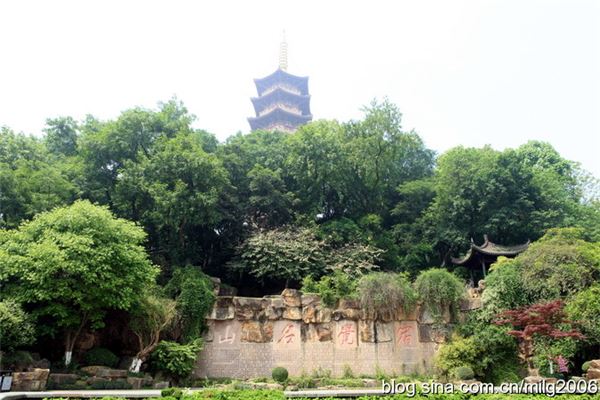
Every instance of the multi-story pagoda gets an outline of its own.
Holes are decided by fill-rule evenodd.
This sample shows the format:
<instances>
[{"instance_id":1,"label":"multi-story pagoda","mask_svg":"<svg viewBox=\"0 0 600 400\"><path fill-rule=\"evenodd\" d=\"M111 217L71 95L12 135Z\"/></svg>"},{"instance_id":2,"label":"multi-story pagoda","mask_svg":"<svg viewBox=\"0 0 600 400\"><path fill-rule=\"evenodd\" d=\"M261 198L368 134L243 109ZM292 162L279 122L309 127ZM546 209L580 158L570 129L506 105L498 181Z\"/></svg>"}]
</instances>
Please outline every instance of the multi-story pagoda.
<instances>
[{"instance_id":1,"label":"multi-story pagoda","mask_svg":"<svg viewBox=\"0 0 600 400\"><path fill-rule=\"evenodd\" d=\"M263 78L254 80L259 96L251 98L255 110L256 116L248 118L251 130L275 130L287 132L293 132L300 126L311 121L312 117L310 110L310 96L308 90L308 77L295 76L287 72L287 44L285 38L280 45L279 68L273 73Z\"/></svg>"}]
</instances>

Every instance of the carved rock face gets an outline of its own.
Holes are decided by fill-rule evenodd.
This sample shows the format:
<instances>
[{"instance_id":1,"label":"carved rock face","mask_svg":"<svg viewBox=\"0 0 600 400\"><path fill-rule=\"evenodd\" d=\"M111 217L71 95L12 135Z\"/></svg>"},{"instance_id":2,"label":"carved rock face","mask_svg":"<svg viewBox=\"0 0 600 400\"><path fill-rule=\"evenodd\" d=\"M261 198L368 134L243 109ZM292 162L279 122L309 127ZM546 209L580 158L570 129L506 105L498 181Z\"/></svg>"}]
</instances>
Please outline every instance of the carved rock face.
<instances>
[{"instance_id":1,"label":"carved rock face","mask_svg":"<svg viewBox=\"0 0 600 400\"><path fill-rule=\"evenodd\" d=\"M263 309L266 300L261 298L235 297L233 300L233 304L235 308L235 316L239 321L247 320L251 320L257 318Z\"/></svg>"},{"instance_id":2,"label":"carved rock face","mask_svg":"<svg viewBox=\"0 0 600 400\"><path fill-rule=\"evenodd\" d=\"M222 320L233 319L235 316L235 308L233 304L233 297L217 297L212 311L208 318L215 320Z\"/></svg>"},{"instance_id":3,"label":"carved rock face","mask_svg":"<svg viewBox=\"0 0 600 400\"><path fill-rule=\"evenodd\" d=\"M273 323L271 322L262 323L257 321L244 321L241 326L241 341L243 342L262 343L271 342L273 337Z\"/></svg>"},{"instance_id":4,"label":"carved rock face","mask_svg":"<svg viewBox=\"0 0 600 400\"><path fill-rule=\"evenodd\" d=\"M323 342L332 340L332 329L330 323L326 323L322 324L310 324L303 326L305 339L306 341L317 342Z\"/></svg>"},{"instance_id":5,"label":"carved rock face","mask_svg":"<svg viewBox=\"0 0 600 400\"><path fill-rule=\"evenodd\" d=\"M12 376L13 377L12 386L12 391L37 391L44 390L49 376L49 369L34 369L33 371L25 372L14 372Z\"/></svg>"},{"instance_id":6,"label":"carved rock face","mask_svg":"<svg viewBox=\"0 0 600 400\"><path fill-rule=\"evenodd\" d=\"M323 307L318 304L313 304L302 307L302 318L303 322L307 323L326 323L331 321L332 312L330 308Z\"/></svg>"}]
</instances>

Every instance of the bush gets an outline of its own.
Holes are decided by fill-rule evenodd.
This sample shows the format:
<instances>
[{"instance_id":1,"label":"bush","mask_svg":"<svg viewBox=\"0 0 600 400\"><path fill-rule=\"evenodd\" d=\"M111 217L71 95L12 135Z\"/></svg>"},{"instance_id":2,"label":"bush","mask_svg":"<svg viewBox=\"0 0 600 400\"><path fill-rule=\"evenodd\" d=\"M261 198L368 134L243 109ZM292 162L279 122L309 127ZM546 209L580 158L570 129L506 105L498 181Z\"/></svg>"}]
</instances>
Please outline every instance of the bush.
<instances>
[{"instance_id":1,"label":"bush","mask_svg":"<svg viewBox=\"0 0 600 400\"><path fill-rule=\"evenodd\" d=\"M358 292L362 307L368 314L373 319L383 318L395 315L399 309L403 309L407 311L414 307L416 302L416 295L406 275L406 274L375 272L366 275L361 278L358 283Z\"/></svg>"},{"instance_id":2,"label":"bush","mask_svg":"<svg viewBox=\"0 0 600 400\"><path fill-rule=\"evenodd\" d=\"M24 351L15 351L15 352L4 355L0 353L1 363L3 368L7 368L18 371L24 370L31 366L34 361L32 356L30 352ZM3 336L4 332L0 331Z\"/></svg>"},{"instance_id":3,"label":"bush","mask_svg":"<svg viewBox=\"0 0 600 400\"><path fill-rule=\"evenodd\" d=\"M188 267L176 269L171 279L165 288L170 297L174 298L177 303L178 317L177 324L180 335L184 342L188 342L200 337L202 332L205 327L205 317L211 310L215 300L215 296L213 292L213 284L209 277L202 272L199 267L187 266Z\"/></svg>"},{"instance_id":4,"label":"bush","mask_svg":"<svg viewBox=\"0 0 600 400\"><path fill-rule=\"evenodd\" d=\"M92 349L85 353L84 357L84 361L86 365L99 365L108 367L113 368L117 365L119 361L119 357L117 356L111 351L105 348L99 347Z\"/></svg>"},{"instance_id":5,"label":"bush","mask_svg":"<svg viewBox=\"0 0 600 400\"><path fill-rule=\"evenodd\" d=\"M591 287L578 293L568 301L566 308L567 314L570 320L575 321L580 325L583 332L588 340L594 344L600 344L600 284L596 284Z\"/></svg>"},{"instance_id":6,"label":"bush","mask_svg":"<svg viewBox=\"0 0 600 400\"><path fill-rule=\"evenodd\" d=\"M467 366L462 366L455 368L453 371L453 375L456 379L463 380L469 380L474 378L474 373L473 369Z\"/></svg>"},{"instance_id":7,"label":"bush","mask_svg":"<svg viewBox=\"0 0 600 400\"><path fill-rule=\"evenodd\" d=\"M288 377L288 370L282 367L275 367L272 371L272 377L275 381L280 383L284 383L287 381Z\"/></svg>"},{"instance_id":8,"label":"bush","mask_svg":"<svg viewBox=\"0 0 600 400\"><path fill-rule=\"evenodd\" d=\"M349 364L344 364L343 371L343 378L346 379L352 379L354 378L354 374Z\"/></svg>"},{"instance_id":9,"label":"bush","mask_svg":"<svg viewBox=\"0 0 600 400\"><path fill-rule=\"evenodd\" d=\"M441 320L444 310L448 309L452 312L456 313L460 301L464 294L464 283L453 274L444 269L438 268L434 268L420 272L415 282L415 288L419 298L431 313L434 319Z\"/></svg>"},{"instance_id":10,"label":"bush","mask_svg":"<svg viewBox=\"0 0 600 400\"><path fill-rule=\"evenodd\" d=\"M202 340L198 339L188 344L181 344L169 341L161 341L155 350L152 355L153 364L157 370L161 371L178 380L182 379L190 375L192 371L199 352L202 348Z\"/></svg>"},{"instance_id":11,"label":"bush","mask_svg":"<svg viewBox=\"0 0 600 400\"><path fill-rule=\"evenodd\" d=\"M480 351L474 338L473 337L465 338L454 335L451 341L441 347L436 357L435 362L436 366L444 376L449 376L455 370L460 367L468 367L472 370L478 359Z\"/></svg>"},{"instance_id":12,"label":"bush","mask_svg":"<svg viewBox=\"0 0 600 400\"><path fill-rule=\"evenodd\" d=\"M171 397L176 399L180 399L182 397L183 393L181 389L172 387L171 388L167 388L162 390L161 393L161 397Z\"/></svg>"},{"instance_id":13,"label":"bush","mask_svg":"<svg viewBox=\"0 0 600 400\"><path fill-rule=\"evenodd\" d=\"M522 289L531 296L533 301L550 300L558 298L566 298L575 295L596 283L600 278L600 243L591 243L584 240L584 234L582 230L574 228L549 229L545 235L537 241L531 244L527 250L519 255L515 260L521 267L523 284Z\"/></svg>"},{"instance_id":14,"label":"bush","mask_svg":"<svg viewBox=\"0 0 600 400\"><path fill-rule=\"evenodd\" d=\"M306 293L318 293L323 304L332 308L341 298L352 298L356 297L356 291L357 281L350 275L337 269L334 273L322 277L319 281L315 281L311 276L304 278L302 285L302 291Z\"/></svg>"},{"instance_id":15,"label":"bush","mask_svg":"<svg viewBox=\"0 0 600 400\"><path fill-rule=\"evenodd\" d=\"M482 294L483 307L479 315L483 321L490 322L502 311L523 306L529 303L529 299L522 289L523 285L520 265L513 259L509 259L505 257L499 257L496 263L492 264L490 271L485 281L485 289Z\"/></svg>"},{"instance_id":16,"label":"bush","mask_svg":"<svg viewBox=\"0 0 600 400\"><path fill-rule=\"evenodd\" d=\"M2 347L4 351L12 351L19 347L32 344L34 340L34 327L29 317L18 303L12 300L7 299L0 302L0 331L2 339Z\"/></svg>"}]
</instances>

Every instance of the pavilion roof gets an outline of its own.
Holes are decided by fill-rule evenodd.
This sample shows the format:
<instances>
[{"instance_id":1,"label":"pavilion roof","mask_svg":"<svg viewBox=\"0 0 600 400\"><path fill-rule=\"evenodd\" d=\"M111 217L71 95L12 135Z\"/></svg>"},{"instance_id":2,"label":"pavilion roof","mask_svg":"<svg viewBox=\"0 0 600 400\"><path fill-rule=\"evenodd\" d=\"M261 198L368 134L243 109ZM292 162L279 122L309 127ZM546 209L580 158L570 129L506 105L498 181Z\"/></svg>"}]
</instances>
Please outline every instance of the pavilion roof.
<instances>
[{"instance_id":1,"label":"pavilion roof","mask_svg":"<svg viewBox=\"0 0 600 400\"><path fill-rule=\"evenodd\" d=\"M261 111L274 104L282 103L300 109L303 115L310 115L310 95L300 95L281 88L278 88L262 96L251 98L257 117Z\"/></svg>"},{"instance_id":2,"label":"pavilion roof","mask_svg":"<svg viewBox=\"0 0 600 400\"><path fill-rule=\"evenodd\" d=\"M515 256L526 250L530 244L530 240L523 244L515 245L502 245L494 243L489 240L487 235L484 235L484 243L478 247L471 238L471 245L465 256L461 258L451 258L452 263L456 265L464 265L469 263L477 254L481 254L485 256L492 256L496 257L501 256Z\"/></svg>"},{"instance_id":3,"label":"pavilion roof","mask_svg":"<svg viewBox=\"0 0 600 400\"><path fill-rule=\"evenodd\" d=\"M263 78L254 79L255 84L260 97L265 92L277 85L281 83L297 89L301 95L308 95L308 77L302 77L291 74L279 68L275 72Z\"/></svg>"},{"instance_id":4,"label":"pavilion roof","mask_svg":"<svg viewBox=\"0 0 600 400\"><path fill-rule=\"evenodd\" d=\"M258 117L252 117L248 118L252 130L265 129L269 129L273 125L285 125L291 128L295 128L312 120L312 115L299 115L279 108L275 108L268 113Z\"/></svg>"}]
</instances>

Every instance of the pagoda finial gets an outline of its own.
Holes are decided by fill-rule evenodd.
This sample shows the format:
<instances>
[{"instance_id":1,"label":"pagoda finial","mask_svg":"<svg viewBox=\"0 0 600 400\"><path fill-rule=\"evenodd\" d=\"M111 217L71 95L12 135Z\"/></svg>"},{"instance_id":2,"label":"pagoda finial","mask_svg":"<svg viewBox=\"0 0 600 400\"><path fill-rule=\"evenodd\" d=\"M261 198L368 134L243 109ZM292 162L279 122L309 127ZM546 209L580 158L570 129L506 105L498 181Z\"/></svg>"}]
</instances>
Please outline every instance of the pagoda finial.
<instances>
[{"instance_id":1,"label":"pagoda finial","mask_svg":"<svg viewBox=\"0 0 600 400\"><path fill-rule=\"evenodd\" d=\"M279 59L279 69L286 71L288 66L288 62L287 57L288 47L285 35L285 30L283 30L283 34L282 41L280 44Z\"/></svg>"}]
</instances>

